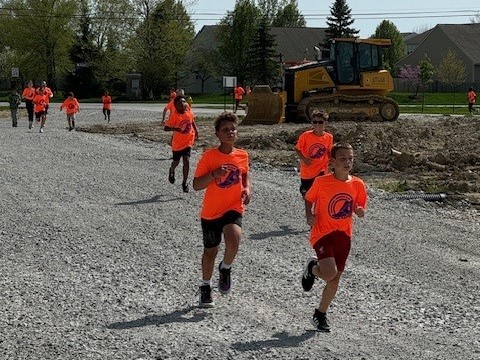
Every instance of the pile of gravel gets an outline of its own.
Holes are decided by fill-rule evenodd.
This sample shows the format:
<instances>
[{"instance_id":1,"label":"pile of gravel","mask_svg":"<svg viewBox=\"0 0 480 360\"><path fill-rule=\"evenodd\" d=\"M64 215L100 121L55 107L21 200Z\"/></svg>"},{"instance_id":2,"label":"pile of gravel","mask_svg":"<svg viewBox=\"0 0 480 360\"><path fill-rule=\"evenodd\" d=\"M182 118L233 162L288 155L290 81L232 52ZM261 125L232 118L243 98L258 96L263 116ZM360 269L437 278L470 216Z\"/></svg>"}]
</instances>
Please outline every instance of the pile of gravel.
<instances>
[{"instance_id":1,"label":"pile of gravel","mask_svg":"<svg viewBox=\"0 0 480 360\"><path fill-rule=\"evenodd\" d=\"M234 292L225 298L215 291L216 308L206 310L197 308L202 242L198 215L203 193L182 193L180 184L171 185L166 181L171 153L167 145L148 142L126 136L107 136L65 130L65 116L54 108L43 134L28 129L26 118L14 129L6 118L0 121L1 157L0 262L0 359L373 359L472 359L480 357L480 287L479 214L467 209L461 211L434 203L391 199L379 190L369 188L370 200L366 217L356 222L353 248L339 291L329 314L332 330L330 334L316 333L308 321L320 299L322 285L319 280L309 294L302 291L299 276L309 253L308 234L296 174L259 164L252 164L253 198L244 219L244 235L240 252L233 268ZM159 120L159 112L140 110L115 111L111 119L116 122ZM104 118L99 109L87 108L80 113L78 123L102 123ZM193 152L192 165L200 154Z\"/></svg>"}]
</instances>

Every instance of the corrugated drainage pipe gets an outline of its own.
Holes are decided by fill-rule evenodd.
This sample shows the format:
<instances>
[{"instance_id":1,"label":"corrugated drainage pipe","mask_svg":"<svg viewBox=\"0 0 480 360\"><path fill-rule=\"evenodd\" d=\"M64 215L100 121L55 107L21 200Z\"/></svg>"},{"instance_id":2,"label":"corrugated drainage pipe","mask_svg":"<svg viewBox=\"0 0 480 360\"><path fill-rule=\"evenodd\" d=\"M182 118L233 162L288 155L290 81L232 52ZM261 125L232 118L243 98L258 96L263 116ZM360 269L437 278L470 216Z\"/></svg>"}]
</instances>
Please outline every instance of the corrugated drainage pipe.
<instances>
[{"instance_id":1,"label":"corrugated drainage pipe","mask_svg":"<svg viewBox=\"0 0 480 360\"><path fill-rule=\"evenodd\" d=\"M414 193L409 193L405 194L401 193L397 193L395 194L391 194L389 197L394 199L405 200L421 199L422 200L429 201L442 202L446 200L447 196L445 193L434 194Z\"/></svg>"}]
</instances>

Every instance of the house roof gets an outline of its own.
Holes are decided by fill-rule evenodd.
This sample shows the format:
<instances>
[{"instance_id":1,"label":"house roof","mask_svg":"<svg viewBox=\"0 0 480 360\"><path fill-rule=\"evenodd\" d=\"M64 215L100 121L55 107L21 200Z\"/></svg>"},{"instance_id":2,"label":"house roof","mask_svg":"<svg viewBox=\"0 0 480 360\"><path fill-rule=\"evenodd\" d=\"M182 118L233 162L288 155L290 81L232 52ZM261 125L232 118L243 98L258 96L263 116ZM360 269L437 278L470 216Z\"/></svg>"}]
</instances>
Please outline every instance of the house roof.
<instances>
[{"instance_id":1,"label":"house roof","mask_svg":"<svg viewBox=\"0 0 480 360\"><path fill-rule=\"evenodd\" d=\"M275 36L277 47L276 49L277 53L282 54L282 58L283 62L300 62L305 58L309 60L315 60L315 55L314 46L317 46L323 42L326 28L300 27L269 27L270 33ZM218 45L217 35L221 25L205 25L197 34L194 41L194 46L201 44L204 49L215 49Z\"/></svg>"},{"instance_id":2,"label":"house roof","mask_svg":"<svg viewBox=\"0 0 480 360\"><path fill-rule=\"evenodd\" d=\"M436 26L445 33L463 52L467 57L471 59L474 64L480 64L480 48L479 44L480 34L480 23L471 23L467 24L440 24Z\"/></svg>"},{"instance_id":3,"label":"house roof","mask_svg":"<svg viewBox=\"0 0 480 360\"><path fill-rule=\"evenodd\" d=\"M402 34L404 41L405 45L417 45L421 43L430 33L433 29L433 28L419 34L414 32L412 33L404 33Z\"/></svg>"}]
</instances>

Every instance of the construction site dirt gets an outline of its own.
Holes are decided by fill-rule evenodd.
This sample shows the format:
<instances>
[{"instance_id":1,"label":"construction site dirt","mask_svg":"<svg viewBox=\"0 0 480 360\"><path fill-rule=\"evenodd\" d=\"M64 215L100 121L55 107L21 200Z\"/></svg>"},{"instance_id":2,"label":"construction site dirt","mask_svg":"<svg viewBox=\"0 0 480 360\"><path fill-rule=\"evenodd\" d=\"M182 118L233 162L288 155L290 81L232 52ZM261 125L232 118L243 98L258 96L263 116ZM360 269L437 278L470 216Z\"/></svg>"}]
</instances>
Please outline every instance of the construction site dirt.
<instances>
[{"instance_id":1,"label":"construction site dirt","mask_svg":"<svg viewBox=\"0 0 480 360\"><path fill-rule=\"evenodd\" d=\"M480 118L459 116L401 115L397 121L389 122L329 122L326 130L334 135L335 142L348 142L355 148L355 160L354 173L364 179L368 185L394 192L413 191L428 193L443 193L447 195L447 202L454 205L459 202L480 209ZM297 169L298 160L294 150L296 141L300 133L310 128L309 124L243 125L240 122L237 145L249 151L252 162L260 162L290 170ZM115 124L87 125L79 127L80 131L108 134L127 134L150 141L169 143L171 135L156 121ZM213 118L196 118L200 136L195 146L196 150L217 145L213 127Z\"/></svg>"}]
</instances>

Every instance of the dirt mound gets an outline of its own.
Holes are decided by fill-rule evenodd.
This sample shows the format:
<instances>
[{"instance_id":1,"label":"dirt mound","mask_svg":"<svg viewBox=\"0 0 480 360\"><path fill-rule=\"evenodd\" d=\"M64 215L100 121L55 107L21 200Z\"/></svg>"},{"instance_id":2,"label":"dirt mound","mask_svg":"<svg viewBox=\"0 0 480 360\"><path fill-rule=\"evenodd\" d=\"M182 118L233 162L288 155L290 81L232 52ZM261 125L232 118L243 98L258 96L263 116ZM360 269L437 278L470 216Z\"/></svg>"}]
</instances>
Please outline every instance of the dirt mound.
<instances>
[{"instance_id":1,"label":"dirt mound","mask_svg":"<svg viewBox=\"0 0 480 360\"><path fill-rule=\"evenodd\" d=\"M477 194L480 190L480 119L468 117L428 116L413 116L402 118L394 122L330 122L326 129L333 134L336 141L349 142L355 147L356 161L354 171L375 185L391 191L420 190L428 192L443 192L453 195L467 196L474 202L479 200ZM294 147L299 134L309 128L309 124L278 124L276 125L240 125L238 146L249 150L252 160L264 162L274 166L294 168L299 164L294 151ZM110 134L129 134L152 141L169 143L171 133L165 132L158 122L110 125L97 125L78 128L82 131ZM211 119L197 119L200 136L196 146L202 148L213 146L217 143L214 133Z\"/></svg>"}]
</instances>

